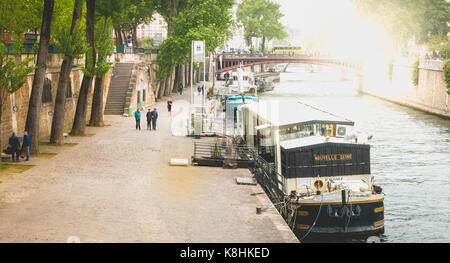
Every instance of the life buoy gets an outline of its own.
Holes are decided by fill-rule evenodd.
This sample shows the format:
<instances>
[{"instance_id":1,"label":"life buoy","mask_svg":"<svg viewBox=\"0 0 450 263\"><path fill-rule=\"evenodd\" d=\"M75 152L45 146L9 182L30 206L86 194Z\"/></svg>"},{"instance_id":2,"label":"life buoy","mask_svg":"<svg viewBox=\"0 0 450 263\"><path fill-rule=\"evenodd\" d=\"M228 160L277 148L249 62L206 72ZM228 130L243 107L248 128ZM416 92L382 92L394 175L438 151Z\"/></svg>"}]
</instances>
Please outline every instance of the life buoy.
<instances>
[{"instance_id":1,"label":"life buoy","mask_svg":"<svg viewBox=\"0 0 450 263\"><path fill-rule=\"evenodd\" d=\"M320 191L324 185L323 181L319 178L314 181L314 185L315 189Z\"/></svg>"}]
</instances>

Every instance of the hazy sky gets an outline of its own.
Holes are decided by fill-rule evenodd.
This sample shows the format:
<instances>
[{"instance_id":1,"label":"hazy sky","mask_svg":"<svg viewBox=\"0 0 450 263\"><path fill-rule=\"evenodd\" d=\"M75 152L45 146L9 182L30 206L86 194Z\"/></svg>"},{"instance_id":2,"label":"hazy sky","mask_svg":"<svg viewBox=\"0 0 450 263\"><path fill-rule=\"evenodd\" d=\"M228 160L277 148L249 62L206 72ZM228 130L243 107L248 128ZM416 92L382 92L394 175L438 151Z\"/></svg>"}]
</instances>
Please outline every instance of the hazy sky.
<instances>
[{"instance_id":1,"label":"hazy sky","mask_svg":"<svg viewBox=\"0 0 450 263\"><path fill-rule=\"evenodd\" d=\"M282 19L282 23L292 28L296 28L306 32L318 30L323 23L327 21L339 21L353 15L353 8L350 0L273 0L281 5L281 12L285 15Z\"/></svg>"}]
</instances>

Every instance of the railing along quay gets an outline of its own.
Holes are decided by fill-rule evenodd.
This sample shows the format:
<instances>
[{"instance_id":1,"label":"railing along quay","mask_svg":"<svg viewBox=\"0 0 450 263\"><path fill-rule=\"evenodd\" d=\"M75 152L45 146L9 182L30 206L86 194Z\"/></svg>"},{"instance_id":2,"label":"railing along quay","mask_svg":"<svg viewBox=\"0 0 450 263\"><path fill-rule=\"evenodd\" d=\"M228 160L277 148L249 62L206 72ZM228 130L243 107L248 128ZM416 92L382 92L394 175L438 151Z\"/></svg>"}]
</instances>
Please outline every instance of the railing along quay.
<instances>
[{"instance_id":1,"label":"railing along quay","mask_svg":"<svg viewBox=\"0 0 450 263\"><path fill-rule=\"evenodd\" d=\"M270 194L270 198L279 201L283 199L285 195L281 189L283 188L283 182L280 180L281 176L276 170L273 164L269 163L260 156L258 154L253 148L244 146L220 144L218 143L206 143L194 142L194 154L192 157L192 162L201 166L210 166L223 167L230 163L234 163L236 168L248 168L251 172L259 184Z\"/></svg>"}]
</instances>

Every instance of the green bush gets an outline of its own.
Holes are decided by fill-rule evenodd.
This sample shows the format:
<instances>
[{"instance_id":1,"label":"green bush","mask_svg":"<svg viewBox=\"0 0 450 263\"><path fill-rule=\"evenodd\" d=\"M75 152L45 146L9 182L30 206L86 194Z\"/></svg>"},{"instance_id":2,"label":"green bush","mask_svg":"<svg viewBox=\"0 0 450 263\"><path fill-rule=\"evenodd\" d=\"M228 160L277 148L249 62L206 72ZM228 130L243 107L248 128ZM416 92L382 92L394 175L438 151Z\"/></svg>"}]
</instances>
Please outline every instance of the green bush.
<instances>
[{"instance_id":1,"label":"green bush","mask_svg":"<svg viewBox=\"0 0 450 263\"><path fill-rule=\"evenodd\" d=\"M415 86L417 86L419 83L419 69L420 59L418 58L417 57L414 61L413 65L412 74L412 81Z\"/></svg>"},{"instance_id":2,"label":"green bush","mask_svg":"<svg viewBox=\"0 0 450 263\"><path fill-rule=\"evenodd\" d=\"M446 84L447 89L447 93L450 94L450 59L447 59L445 62L443 67L444 77Z\"/></svg>"}]
</instances>

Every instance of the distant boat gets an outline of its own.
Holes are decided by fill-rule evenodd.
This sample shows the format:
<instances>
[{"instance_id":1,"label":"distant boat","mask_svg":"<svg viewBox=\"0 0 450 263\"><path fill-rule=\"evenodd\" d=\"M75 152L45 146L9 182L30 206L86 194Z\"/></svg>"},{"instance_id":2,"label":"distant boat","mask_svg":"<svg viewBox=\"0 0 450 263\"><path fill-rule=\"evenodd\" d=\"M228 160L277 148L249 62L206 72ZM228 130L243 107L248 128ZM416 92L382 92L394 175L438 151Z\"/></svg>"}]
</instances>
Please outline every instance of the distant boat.
<instances>
[{"instance_id":1,"label":"distant boat","mask_svg":"<svg viewBox=\"0 0 450 263\"><path fill-rule=\"evenodd\" d=\"M274 89L274 85L272 81L268 81L263 78L257 78L255 81L255 83L257 87L257 91L260 92L272 91Z\"/></svg>"}]
</instances>

